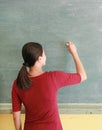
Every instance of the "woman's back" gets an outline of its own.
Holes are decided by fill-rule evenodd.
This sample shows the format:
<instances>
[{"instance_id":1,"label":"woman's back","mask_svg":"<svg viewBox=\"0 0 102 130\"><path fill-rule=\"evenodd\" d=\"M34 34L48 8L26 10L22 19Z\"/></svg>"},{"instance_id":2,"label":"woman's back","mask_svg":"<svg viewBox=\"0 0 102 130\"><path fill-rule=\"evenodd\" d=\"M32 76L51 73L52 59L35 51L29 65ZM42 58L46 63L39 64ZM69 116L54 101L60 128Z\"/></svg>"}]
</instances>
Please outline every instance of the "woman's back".
<instances>
[{"instance_id":1,"label":"woman's back","mask_svg":"<svg viewBox=\"0 0 102 130\"><path fill-rule=\"evenodd\" d=\"M51 72L46 72L39 76L35 77L31 77L32 83L32 84L29 89L30 90L23 90L18 88L16 84L16 80L13 86L13 93L14 97L18 96L19 98L12 99L15 101L16 100L21 100L23 103L25 107L26 114L25 125L25 130L32 130L36 128L37 127L41 127L39 126L43 124L44 130L51 130L52 130L53 127L53 130L63 130L62 129L59 116L57 102L57 93L59 88L64 86L66 85L70 85L81 82L80 81L80 75L78 74L72 74L66 73L59 71L55 71ZM19 101L17 102L20 103L15 105L14 112L15 110L17 105L20 106L21 106L21 102ZM50 125L49 129L45 129L47 128L49 124L51 124ZM39 128L39 129L37 128L37 130L43 130L43 129ZM59 80L59 83L56 82ZM27 127L28 125L29 127L29 128Z\"/></svg>"}]
</instances>

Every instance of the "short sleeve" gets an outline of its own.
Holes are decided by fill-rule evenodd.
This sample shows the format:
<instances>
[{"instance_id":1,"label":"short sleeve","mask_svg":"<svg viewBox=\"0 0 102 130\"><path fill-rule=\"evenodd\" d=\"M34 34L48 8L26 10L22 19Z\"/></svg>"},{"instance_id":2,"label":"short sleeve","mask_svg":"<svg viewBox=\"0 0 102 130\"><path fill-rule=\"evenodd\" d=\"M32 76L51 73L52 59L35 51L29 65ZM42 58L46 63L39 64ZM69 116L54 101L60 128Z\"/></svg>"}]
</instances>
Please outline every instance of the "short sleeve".
<instances>
[{"instance_id":1,"label":"short sleeve","mask_svg":"<svg viewBox=\"0 0 102 130\"><path fill-rule=\"evenodd\" d=\"M69 73L61 71L55 71L54 73L54 77L56 84L57 89L58 89L65 86L69 86L77 84L81 82L81 77L79 73Z\"/></svg>"},{"instance_id":2,"label":"short sleeve","mask_svg":"<svg viewBox=\"0 0 102 130\"><path fill-rule=\"evenodd\" d=\"M21 109L21 101L17 93L16 87L16 83L14 81L12 88L11 97L12 95L12 111L14 112L22 110Z\"/></svg>"}]
</instances>

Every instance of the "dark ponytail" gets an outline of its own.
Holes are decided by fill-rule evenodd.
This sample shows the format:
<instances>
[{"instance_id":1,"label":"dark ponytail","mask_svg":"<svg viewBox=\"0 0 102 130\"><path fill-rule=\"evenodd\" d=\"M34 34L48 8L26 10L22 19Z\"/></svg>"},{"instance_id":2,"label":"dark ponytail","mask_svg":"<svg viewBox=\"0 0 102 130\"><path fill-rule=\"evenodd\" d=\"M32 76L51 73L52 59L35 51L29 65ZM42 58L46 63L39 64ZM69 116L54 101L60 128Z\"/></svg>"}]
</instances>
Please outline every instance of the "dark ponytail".
<instances>
[{"instance_id":1,"label":"dark ponytail","mask_svg":"<svg viewBox=\"0 0 102 130\"><path fill-rule=\"evenodd\" d=\"M22 89L27 90L31 84L32 83L28 76L28 74L27 69L25 65L24 64L19 72L17 80L17 84L19 88L20 87Z\"/></svg>"},{"instance_id":2,"label":"dark ponytail","mask_svg":"<svg viewBox=\"0 0 102 130\"><path fill-rule=\"evenodd\" d=\"M23 66L22 67L18 74L17 81L17 86L22 89L25 90L29 89L29 88L32 83L31 79L28 77L28 74L27 67L30 67L34 65L37 60L39 56L42 56L43 50L42 46L38 43L32 42L28 42L30 43L27 43L23 46L22 51L22 56L24 60Z\"/></svg>"}]
</instances>

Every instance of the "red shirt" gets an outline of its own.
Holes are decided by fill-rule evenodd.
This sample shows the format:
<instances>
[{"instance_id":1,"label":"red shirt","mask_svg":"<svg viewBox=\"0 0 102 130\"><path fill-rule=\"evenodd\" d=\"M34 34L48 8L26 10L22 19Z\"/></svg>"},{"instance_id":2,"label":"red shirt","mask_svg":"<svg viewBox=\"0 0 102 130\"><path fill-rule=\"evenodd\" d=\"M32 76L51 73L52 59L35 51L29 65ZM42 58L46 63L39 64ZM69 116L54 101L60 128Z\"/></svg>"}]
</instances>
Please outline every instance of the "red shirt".
<instances>
[{"instance_id":1,"label":"red shirt","mask_svg":"<svg viewBox=\"0 0 102 130\"><path fill-rule=\"evenodd\" d=\"M23 90L17 87L16 80L14 82L12 89L12 106L13 112L20 111L21 109L21 104L23 103L25 107L25 111L26 115L25 120L24 130L62 130L62 128L59 116L57 101L57 93L60 88L66 86L73 85L79 83L80 83L81 79L80 74L76 73L68 73L60 71L53 71L51 72L44 72L44 73L40 75L35 77L31 77L31 79L33 82L29 89L30 90Z\"/></svg>"}]
</instances>

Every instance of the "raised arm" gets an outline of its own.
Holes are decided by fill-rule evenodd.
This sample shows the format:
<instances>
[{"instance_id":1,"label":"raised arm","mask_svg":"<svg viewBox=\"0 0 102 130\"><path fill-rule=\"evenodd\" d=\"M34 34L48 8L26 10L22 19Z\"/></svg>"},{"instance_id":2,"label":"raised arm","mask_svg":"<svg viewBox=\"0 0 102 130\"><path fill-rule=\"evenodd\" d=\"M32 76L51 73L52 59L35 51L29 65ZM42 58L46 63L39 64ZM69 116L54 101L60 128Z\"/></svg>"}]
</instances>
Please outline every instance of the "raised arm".
<instances>
[{"instance_id":1,"label":"raised arm","mask_svg":"<svg viewBox=\"0 0 102 130\"><path fill-rule=\"evenodd\" d=\"M67 44L68 48L68 50L72 56L75 63L76 68L76 72L80 74L81 76L81 82L87 79L87 76L83 65L79 57L76 46L75 45L75 44L69 41Z\"/></svg>"}]
</instances>

